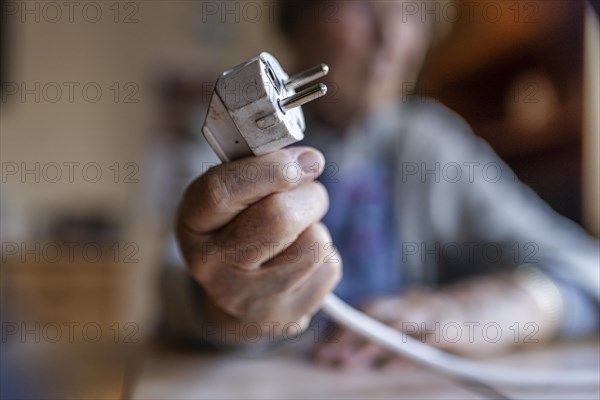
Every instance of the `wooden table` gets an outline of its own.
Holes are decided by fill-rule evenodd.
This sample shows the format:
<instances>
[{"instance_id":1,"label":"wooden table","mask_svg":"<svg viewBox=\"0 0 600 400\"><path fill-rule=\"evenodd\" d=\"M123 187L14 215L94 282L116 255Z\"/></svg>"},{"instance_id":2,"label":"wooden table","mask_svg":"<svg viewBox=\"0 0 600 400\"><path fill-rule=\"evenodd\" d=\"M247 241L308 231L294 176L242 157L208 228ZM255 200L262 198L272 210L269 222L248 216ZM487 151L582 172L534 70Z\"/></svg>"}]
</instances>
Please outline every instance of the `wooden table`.
<instances>
[{"instance_id":1,"label":"wooden table","mask_svg":"<svg viewBox=\"0 0 600 400\"><path fill-rule=\"evenodd\" d=\"M374 371L339 371L314 365L292 344L268 354L255 356L228 354L211 354L159 348L154 348L147 353L142 363L136 381L131 383L130 396L135 399L315 399L401 398L412 399L475 399L498 398L498 395L481 388L471 387L406 362L396 367ZM591 342L565 344L519 352L493 361L500 363L517 365L522 368L537 367L570 369L584 366L600 368L600 343L596 340ZM530 399L600 399L600 372L598 385L579 388L557 387L520 388L516 387L496 387L499 393L509 398Z\"/></svg>"}]
</instances>

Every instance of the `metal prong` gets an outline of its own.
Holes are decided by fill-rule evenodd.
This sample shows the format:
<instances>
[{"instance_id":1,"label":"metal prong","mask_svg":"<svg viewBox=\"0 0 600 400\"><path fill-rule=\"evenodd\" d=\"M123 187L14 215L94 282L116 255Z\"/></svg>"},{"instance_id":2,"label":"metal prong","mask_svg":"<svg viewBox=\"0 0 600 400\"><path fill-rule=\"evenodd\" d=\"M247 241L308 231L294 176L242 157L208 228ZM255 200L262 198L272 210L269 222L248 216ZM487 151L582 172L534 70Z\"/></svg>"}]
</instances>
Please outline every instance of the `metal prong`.
<instances>
[{"instance_id":1,"label":"metal prong","mask_svg":"<svg viewBox=\"0 0 600 400\"><path fill-rule=\"evenodd\" d=\"M287 89L295 89L299 87L303 86L320 78L326 75L329 71L329 67L325 64L321 64L314 67L290 77L284 84Z\"/></svg>"},{"instance_id":2,"label":"metal prong","mask_svg":"<svg viewBox=\"0 0 600 400\"><path fill-rule=\"evenodd\" d=\"M327 90L327 86L321 83L303 90L287 98L280 100L280 106L283 111L286 112L296 107L301 106L326 94Z\"/></svg>"}]
</instances>

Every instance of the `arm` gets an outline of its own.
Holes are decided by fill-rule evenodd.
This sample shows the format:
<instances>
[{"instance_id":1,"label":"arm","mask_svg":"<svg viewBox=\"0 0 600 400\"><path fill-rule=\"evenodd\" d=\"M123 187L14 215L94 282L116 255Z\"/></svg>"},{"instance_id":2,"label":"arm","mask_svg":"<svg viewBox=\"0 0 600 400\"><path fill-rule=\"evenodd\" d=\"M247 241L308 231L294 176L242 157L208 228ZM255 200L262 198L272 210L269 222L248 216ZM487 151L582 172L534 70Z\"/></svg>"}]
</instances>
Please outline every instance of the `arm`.
<instances>
[{"instance_id":1,"label":"arm","mask_svg":"<svg viewBox=\"0 0 600 400\"><path fill-rule=\"evenodd\" d=\"M500 256L486 254L481 250L476 252L472 259L458 261L464 265L442 258L440 269L459 276L463 273L474 275L504 271L518 271L525 266L537 269L541 280L548 279L552 282L537 287L518 278L515 282L542 308L539 313L546 314L553 312L543 304L555 303L551 308L559 309L558 301L563 303L564 313L547 318L559 318L555 323L547 325L549 337L558 332L584 333L586 324L583 320L593 321L588 326L597 326L598 315L597 311L600 294L600 246L597 240L590 237L575 223L557 214L529 188L518 180L512 170L502 162L485 142L475 137L461 120L442 108L434 112L439 125L423 123L417 129L425 140L439 144L423 158L430 164L436 160L445 166L452 162L472 166L472 179L463 179L455 183L447 179L441 179L439 183L429 184L430 196L430 212L434 237L442 243L479 243L481 249L487 244L494 244L491 249L499 249ZM565 328L564 323L567 316L572 329ZM466 167L463 174L468 178L468 172ZM585 303L585 309L579 309Z\"/></svg>"},{"instance_id":2,"label":"arm","mask_svg":"<svg viewBox=\"0 0 600 400\"><path fill-rule=\"evenodd\" d=\"M473 356L498 353L526 343L546 341L558 335L580 336L595 331L598 325L598 272L600 261L597 241L589 237L575 224L556 214L529 189L516 180L512 172L483 141L475 138L463 122L442 107L413 115L414 122L400 139L399 154L400 163L398 175L400 180L399 221L403 251L409 250L403 244L431 248L453 245L462 251L463 257L448 257L450 252L438 251L438 256L418 251L403 254L404 267L417 272L438 286L434 289L416 289L391 298L377 299L364 307L367 312L383 321L434 345L456 353ZM337 343L324 346L316 352L321 362L345 365L377 364L389 357L388 353L357 338L349 332L342 332ZM480 329L488 323L498 323L504 333L497 341L486 340ZM462 328L459 340L444 340L443 327L457 324ZM460 165L463 179L453 180L454 175L441 174L444 166ZM471 342L467 324L479 323ZM483 251L488 243L500 254L490 256ZM487 164L488 168L486 176L482 170Z\"/></svg>"}]
</instances>

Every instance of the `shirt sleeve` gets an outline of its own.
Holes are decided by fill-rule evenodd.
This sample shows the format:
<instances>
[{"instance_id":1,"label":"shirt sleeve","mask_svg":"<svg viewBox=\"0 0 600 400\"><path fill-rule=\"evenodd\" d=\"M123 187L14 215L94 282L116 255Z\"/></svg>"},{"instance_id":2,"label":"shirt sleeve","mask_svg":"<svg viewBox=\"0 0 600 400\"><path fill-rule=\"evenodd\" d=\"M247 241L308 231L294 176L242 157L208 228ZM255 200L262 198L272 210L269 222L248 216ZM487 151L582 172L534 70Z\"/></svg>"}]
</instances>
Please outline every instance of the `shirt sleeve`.
<instances>
[{"instance_id":1,"label":"shirt sleeve","mask_svg":"<svg viewBox=\"0 0 600 400\"><path fill-rule=\"evenodd\" d=\"M485 273L492 270L515 269L527 264L536 267L559 285L565 309L560 332L566 336L581 336L598 329L598 305L600 298L600 243L572 221L558 214L528 187L517 179L515 174L494 152L487 143L475 136L460 118L442 107L425 112L404 142L405 152L421 170L434 171L439 179L434 180L418 174L411 176L415 182L403 192L416 200L411 203L425 205L427 211L421 212L419 222L410 227L425 231L426 239L441 243L474 243L484 250L489 243L500 257L493 257L480 251L466 262L446 263L442 269L438 267L436 273L454 276ZM463 178L445 177L443 172L446 166L461 168Z\"/></svg>"}]
</instances>

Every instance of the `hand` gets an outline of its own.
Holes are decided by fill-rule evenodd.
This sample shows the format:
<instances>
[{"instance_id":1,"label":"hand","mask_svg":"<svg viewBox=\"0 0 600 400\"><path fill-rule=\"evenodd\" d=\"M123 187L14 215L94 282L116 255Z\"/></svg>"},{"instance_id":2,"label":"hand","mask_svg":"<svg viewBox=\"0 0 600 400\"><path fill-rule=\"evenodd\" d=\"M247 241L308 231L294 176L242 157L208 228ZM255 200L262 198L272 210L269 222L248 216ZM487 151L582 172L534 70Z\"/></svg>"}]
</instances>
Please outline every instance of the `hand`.
<instances>
[{"instance_id":1,"label":"hand","mask_svg":"<svg viewBox=\"0 0 600 400\"><path fill-rule=\"evenodd\" d=\"M503 352L521 344L541 342L555 334L554 329L529 295L516 284L511 274L500 274L493 276L466 281L437 290L416 289L402 295L379 299L362 307L362 311L416 339L447 351L470 357L483 357ZM399 357L345 329L338 329L334 336L316 348L314 355L317 362L341 368L371 368L389 364L391 361L398 362Z\"/></svg>"},{"instance_id":2,"label":"hand","mask_svg":"<svg viewBox=\"0 0 600 400\"><path fill-rule=\"evenodd\" d=\"M341 276L341 259L332 245L328 229L319 222L328 209L328 196L323 186L314 180L323 172L324 158L317 150L305 147L292 147L262 156L243 159L213 167L189 186L180 205L177 227L178 239L189 270L206 292L210 304L205 305L205 312L220 323L252 323L269 330L269 335L280 335L285 324L296 323L304 330L326 294L335 287Z\"/></svg>"}]
</instances>

